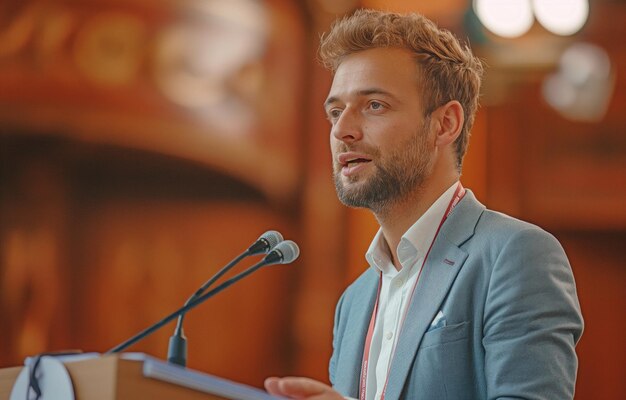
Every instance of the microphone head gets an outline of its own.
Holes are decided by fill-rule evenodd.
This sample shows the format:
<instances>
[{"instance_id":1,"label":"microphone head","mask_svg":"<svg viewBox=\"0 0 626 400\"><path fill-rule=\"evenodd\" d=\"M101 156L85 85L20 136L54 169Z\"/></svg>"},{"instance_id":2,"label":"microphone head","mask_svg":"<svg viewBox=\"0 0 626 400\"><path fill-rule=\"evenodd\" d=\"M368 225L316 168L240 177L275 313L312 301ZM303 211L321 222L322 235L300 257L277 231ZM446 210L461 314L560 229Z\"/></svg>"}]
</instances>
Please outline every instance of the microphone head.
<instances>
[{"instance_id":1,"label":"microphone head","mask_svg":"<svg viewBox=\"0 0 626 400\"><path fill-rule=\"evenodd\" d=\"M272 250L265 258L265 262L266 261L271 264L278 263L283 264L287 264L292 262L296 260L299 256L300 251L298 245L294 242L290 240L280 242L276 247L275 246Z\"/></svg>"},{"instance_id":2,"label":"microphone head","mask_svg":"<svg viewBox=\"0 0 626 400\"><path fill-rule=\"evenodd\" d=\"M273 230L270 230L261 235L258 240L265 240L268 244L268 248L266 252L268 252L281 242L283 241L283 237L282 234L277 231Z\"/></svg>"},{"instance_id":3,"label":"microphone head","mask_svg":"<svg viewBox=\"0 0 626 400\"><path fill-rule=\"evenodd\" d=\"M283 237L278 231L270 230L261 235L247 250L248 255L262 254L270 252L277 244L283 241Z\"/></svg>"}]
</instances>

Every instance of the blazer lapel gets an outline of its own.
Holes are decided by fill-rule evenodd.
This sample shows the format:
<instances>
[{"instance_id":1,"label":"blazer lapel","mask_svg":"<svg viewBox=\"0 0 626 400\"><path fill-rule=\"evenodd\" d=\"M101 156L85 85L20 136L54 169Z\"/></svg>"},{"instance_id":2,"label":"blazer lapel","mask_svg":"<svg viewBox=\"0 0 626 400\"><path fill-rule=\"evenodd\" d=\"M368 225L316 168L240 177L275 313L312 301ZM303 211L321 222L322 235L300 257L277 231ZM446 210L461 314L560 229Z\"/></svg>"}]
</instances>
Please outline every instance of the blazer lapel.
<instances>
[{"instance_id":1,"label":"blazer lapel","mask_svg":"<svg viewBox=\"0 0 626 400\"><path fill-rule=\"evenodd\" d=\"M391 400L399 399L406 380L424 334L427 330L431 322L439 310L468 254L458 247L472 235L476 224L485 207L476 200L472 193L468 190L464 198L455 208L443 226L433 245L412 298L393 356L385 398Z\"/></svg>"},{"instance_id":2,"label":"blazer lapel","mask_svg":"<svg viewBox=\"0 0 626 400\"><path fill-rule=\"evenodd\" d=\"M358 390L365 339L376 299L379 277L371 268L367 273L367 278L358 285L358 287L353 288L358 295L353 298L348 310L343 311L348 312L349 318L347 322L347 327L342 337L341 348L341 353L336 368L336 378L335 389L346 395L354 397L358 397Z\"/></svg>"}]
</instances>

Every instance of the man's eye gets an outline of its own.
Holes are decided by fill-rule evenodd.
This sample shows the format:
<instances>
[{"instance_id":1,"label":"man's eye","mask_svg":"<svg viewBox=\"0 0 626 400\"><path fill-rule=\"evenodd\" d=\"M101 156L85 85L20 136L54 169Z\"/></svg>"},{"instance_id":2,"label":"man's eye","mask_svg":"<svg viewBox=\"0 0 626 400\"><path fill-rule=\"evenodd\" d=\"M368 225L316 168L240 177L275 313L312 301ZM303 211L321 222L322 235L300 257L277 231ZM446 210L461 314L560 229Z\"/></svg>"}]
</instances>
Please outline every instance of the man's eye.
<instances>
[{"instance_id":1,"label":"man's eye","mask_svg":"<svg viewBox=\"0 0 626 400\"><path fill-rule=\"evenodd\" d=\"M340 117L341 115L341 110L339 109L333 109L328 112L328 114L329 118L334 119L336 119Z\"/></svg>"},{"instance_id":2,"label":"man's eye","mask_svg":"<svg viewBox=\"0 0 626 400\"><path fill-rule=\"evenodd\" d=\"M382 103L374 101L373 101L371 102L370 103L370 108L374 110L379 110L385 107L384 106Z\"/></svg>"}]
</instances>

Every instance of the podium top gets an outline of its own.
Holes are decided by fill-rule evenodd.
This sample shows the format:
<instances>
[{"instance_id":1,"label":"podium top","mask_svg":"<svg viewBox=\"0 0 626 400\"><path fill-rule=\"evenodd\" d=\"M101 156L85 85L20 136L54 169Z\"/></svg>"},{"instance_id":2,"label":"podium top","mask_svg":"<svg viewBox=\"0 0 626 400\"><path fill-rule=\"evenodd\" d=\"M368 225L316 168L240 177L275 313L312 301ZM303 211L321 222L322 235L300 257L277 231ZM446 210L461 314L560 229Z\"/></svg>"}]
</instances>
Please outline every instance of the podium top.
<instances>
[{"instance_id":1,"label":"podium top","mask_svg":"<svg viewBox=\"0 0 626 400\"><path fill-rule=\"evenodd\" d=\"M249 400L271 400L276 398L259 389L200 372L173 365L141 353L126 353L119 355L110 355L79 361L64 360L64 364L73 382L76 400L131 400L146 398L158 400L175 398L181 400L211 400L226 399ZM21 367L0 369L0 398L8 398Z\"/></svg>"}]
</instances>

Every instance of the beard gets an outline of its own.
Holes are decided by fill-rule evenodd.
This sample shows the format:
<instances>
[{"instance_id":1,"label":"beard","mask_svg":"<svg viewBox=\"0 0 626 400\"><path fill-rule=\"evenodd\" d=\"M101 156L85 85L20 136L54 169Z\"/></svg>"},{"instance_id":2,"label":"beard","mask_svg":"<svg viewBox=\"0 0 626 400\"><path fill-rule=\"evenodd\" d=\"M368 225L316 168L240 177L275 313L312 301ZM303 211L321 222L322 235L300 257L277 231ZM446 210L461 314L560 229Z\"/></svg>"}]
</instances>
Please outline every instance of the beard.
<instances>
[{"instance_id":1,"label":"beard","mask_svg":"<svg viewBox=\"0 0 626 400\"><path fill-rule=\"evenodd\" d=\"M419 130L407 140L398 144L394 150L383 156L379 148L371 147L359 147L359 151L365 152L372 157L372 162L375 170L369 178L354 176L350 177L347 183L342 182L341 166L336 164L334 170L334 182L339 200L345 205L351 207L367 208L378 214L382 213L390 206L407 199L410 195L419 191L423 185L426 178L431 174L433 167L433 156L427 145L428 133L425 122ZM343 143L338 151L348 151L348 146Z\"/></svg>"}]
</instances>

